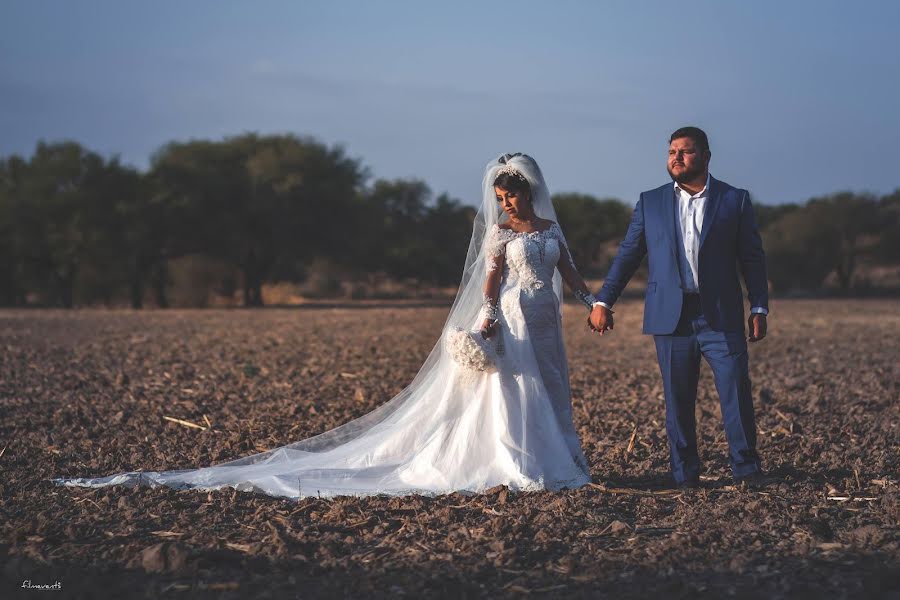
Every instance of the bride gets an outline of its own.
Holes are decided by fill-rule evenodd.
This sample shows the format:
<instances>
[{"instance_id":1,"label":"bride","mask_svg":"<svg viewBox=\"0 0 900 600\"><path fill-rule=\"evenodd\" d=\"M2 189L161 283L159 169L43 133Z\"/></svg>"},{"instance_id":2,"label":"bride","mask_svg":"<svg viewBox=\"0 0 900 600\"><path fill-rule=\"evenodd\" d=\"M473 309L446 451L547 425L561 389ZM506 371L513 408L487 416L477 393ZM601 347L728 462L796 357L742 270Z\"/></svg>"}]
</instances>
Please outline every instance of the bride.
<instances>
[{"instance_id":1,"label":"bride","mask_svg":"<svg viewBox=\"0 0 900 600\"><path fill-rule=\"evenodd\" d=\"M58 485L94 487L122 484L209 490L226 487L297 499L307 496L441 494L457 491L477 493L502 483L515 490L576 488L590 482L589 469L573 424L567 363L561 329L561 278L589 308L595 302L574 266L539 167L531 156L509 153L487 164L483 184L483 200L475 220L462 280L443 333L411 384L388 402L368 414L325 433L266 452L199 469L158 472L130 472L99 478L55 479Z\"/></svg>"}]
</instances>

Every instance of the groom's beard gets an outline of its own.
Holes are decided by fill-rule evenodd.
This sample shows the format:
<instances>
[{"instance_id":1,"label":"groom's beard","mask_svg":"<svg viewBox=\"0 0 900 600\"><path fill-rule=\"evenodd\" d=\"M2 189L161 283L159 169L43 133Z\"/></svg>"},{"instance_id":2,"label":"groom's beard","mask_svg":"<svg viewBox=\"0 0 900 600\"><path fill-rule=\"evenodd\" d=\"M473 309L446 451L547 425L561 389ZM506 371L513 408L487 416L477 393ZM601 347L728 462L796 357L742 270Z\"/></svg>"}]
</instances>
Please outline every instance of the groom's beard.
<instances>
[{"instance_id":1,"label":"groom's beard","mask_svg":"<svg viewBox=\"0 0 900 600\"><path fill-rule=\"evenodd\" d=\"M674 182L681 183L690 182L698 179L704 172L704 167L698 165L691 169L682 171L677 177L667 165L668 173Z\"/></svg>"}]
</instances>

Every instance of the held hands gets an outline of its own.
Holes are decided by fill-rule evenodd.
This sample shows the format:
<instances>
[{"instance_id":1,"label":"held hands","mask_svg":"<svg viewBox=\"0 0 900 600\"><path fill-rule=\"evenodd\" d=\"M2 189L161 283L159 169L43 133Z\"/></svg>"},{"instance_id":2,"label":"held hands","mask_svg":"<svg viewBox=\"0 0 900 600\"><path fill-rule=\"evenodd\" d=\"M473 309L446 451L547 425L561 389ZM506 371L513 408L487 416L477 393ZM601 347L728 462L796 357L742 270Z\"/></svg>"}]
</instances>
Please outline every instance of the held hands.
<instances>
[{"instance_id":1,"label":"held hands","mask_svg":"<svg viewBox=\"0 0 900 600\"><path fill-rule=\"evenodd\" d=\"M614 326L613 314L611 310L601 305L595 305L592 309L588 321L588 325L591 330L602 335L608 330L612 330Z\"/></svg>"},{"instance_id":2,"label":"held hands","mask_svg":"<svg viewBox=\"0 0 900 600\"><path fill-rule=\"evenodd\" d=\"M749 337L748 339L751 343L759 341L766 337L767 329L767 320L766 315L759 313L749 315L748 322Z\"/></svg>"},{"instance_id":3,"label":"held hands","mask_svg":"<svg viewBox=\"0 0 900 600\"><path fill-rule=\"evenodd\" d=\"M481 334L484 339L490 339L496 332L498 321L497 319L492 320L490 319L485 319L481 326Z\"/></svg>"},{"instance_id":4,"label":"held hands","mask_svg":"<svg viewBox=\"0 0 900 600\"><path fill-rule=\"evenodd\" d=\"M593 307L588 320L588 326L592 331L601 335L607 331L614 329L614 321L612 311L602 305L597 305ZM767 319L765 314L752 314L748 319L749 338L750 343L759 341L765 338L767 333Z\"/></svg>"}]
</instances>

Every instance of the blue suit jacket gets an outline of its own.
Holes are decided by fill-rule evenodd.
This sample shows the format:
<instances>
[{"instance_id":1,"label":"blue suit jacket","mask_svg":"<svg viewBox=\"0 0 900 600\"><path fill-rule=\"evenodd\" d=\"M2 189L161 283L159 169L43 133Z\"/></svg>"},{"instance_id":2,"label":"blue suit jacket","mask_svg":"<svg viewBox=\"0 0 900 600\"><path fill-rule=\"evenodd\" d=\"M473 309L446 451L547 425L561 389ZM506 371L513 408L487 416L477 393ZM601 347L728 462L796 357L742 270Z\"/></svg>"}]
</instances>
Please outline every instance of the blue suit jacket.
<instances>
[{"instance_id":1,"label":"blue suit jacket","mask_svg":"<svg viewBox=\"0 0 900 600\"><path fill-rule=\"evenodd\" d=\"M698 260L698 277L703 313L711 328L718 331L744 331L744 314L741 288L738 276L739 268L746 284L750 306L768 309L767 276L764 252L748 192L710 177L710 187L702 227ZM643 332L647 334L666 335L673 333L679 321L682 306L683 292L678 260L677 213L674 185L670 182L656 189L642 193L635 207L629 228L597 299L610 306L614 304L645 256L649 256L649 275L645 300Z\"/></svg>"}]
</instances>

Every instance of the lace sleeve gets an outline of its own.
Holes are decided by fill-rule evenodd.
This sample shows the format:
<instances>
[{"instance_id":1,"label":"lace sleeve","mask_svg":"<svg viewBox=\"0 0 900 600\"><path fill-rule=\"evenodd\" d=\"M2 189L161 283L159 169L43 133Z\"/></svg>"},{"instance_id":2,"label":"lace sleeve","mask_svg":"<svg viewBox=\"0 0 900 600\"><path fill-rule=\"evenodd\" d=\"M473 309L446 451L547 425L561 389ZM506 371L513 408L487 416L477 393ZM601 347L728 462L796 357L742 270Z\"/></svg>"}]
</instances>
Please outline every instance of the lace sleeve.
<instances>
[{"instance_id":1,"label":"lace sleeve","mask_svg":"<svg viewBox=\"0 0 900 600\"><path fill-rule=\"evenodd\" d=\"M558 240L560 248L560 259L566 261L571 269L577 273L577 271L566 240L560 226L554 222L551 226L551 230L554 237Z\"/></svg>"},{"instance_id":2,"label":"lace sleeve","mask_svg":"<svg viewBox=\"0 0 900 600\"><path fill-rule=\"evenodd\" d=\"M485 259L487 271L490 272L495 270L502 264L505 257L506 245L509 239L504 230L495 224L492 227L490 232L485 241Z\"/></svg>"},{"instance_id":3,"label":"lace sleeve","mask_svg":"<svg viewBox=\"0 0 900 600\"><path fill-rule=\"evenodd\" d=\"M490 295L486 293L483 296L483 300L481 309L479 312L479 319L484 320L493 321L497 320L499 311L496 300Z\"/></svg>"},{"instance_id":4,"label":"lace sleeve","mask_svg":"<svg viewBox=\"0 0 900 600\"><path fill-rule=\"evenodd\" d=\"M483 320L494 321L498 319L498 305L500 284L503 276L503 267L505 260L506 245L508 238L504 231L494 224L485 242L485 259L487 276L485 281L482 307L479 318Z\"/></svg>"},{"instance_id":5,"label":"lace sleeve","mask_svg":"<svg viewBox=\"0 0 900 600\"><path fill-rule=\"evenodd\" d=\"M551 226L552 235L557 239L560 250L560 258L557 266L563 278L573 291L578 300L589 309L592 309L594 304L597 300L588 290L584 281L578 272L573 261L566 239L557 223L553 223Z\"/></svg>"}]
</instances>

